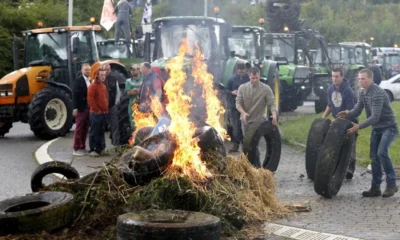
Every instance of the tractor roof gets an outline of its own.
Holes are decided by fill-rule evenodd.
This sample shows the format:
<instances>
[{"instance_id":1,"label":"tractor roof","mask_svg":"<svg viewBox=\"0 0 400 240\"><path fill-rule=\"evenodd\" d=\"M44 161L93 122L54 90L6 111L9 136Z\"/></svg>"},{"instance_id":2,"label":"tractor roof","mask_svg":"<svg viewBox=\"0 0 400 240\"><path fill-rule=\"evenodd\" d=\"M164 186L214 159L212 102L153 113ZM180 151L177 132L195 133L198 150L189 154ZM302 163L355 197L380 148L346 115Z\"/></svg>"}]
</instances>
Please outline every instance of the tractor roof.
<instances>
[{"instance_id":1,"label":"tractor roof","mask_svg":"<svg viewBox=\"0 0 400 240\"><path fill-rule=\"evenodd\" d=\"M371 45L364 42L341 42L338 44L343 45L354 46L358 46L369 47L370 49Z\"/></svg>"},{"instance_id":2,"label":"tractor roof","mask_svg":"<svg viewBox=\"0 0 400 240\"><path fill-rule=\"evenodd\" d=\"M155 19L154 22L154 23L163 22L172 22L176 21L181 22L195 22L204 21L215 24L216 23L220 24L226 22L221 18L210 17L196 16L171 16L167 17L164 17Z\"/></svg>"},{"instance_id":3,"label":"tractor roof","mask_svg":"<svg viewBox=\"0 0 400 240\"><path fill-rule=\"evenodd\" d=\"M101 27L98 25L87 25L85 26L70 26L58 27L40 28L23 31L21 32L24 33L32 33L36 34L41 33L51 33L55 32L72 31L88 31L92 30L99 31L101 30Z\"/></svg>"},{"instance_id":4,"label":"tractor roof","mask_svg":"<svg viewBox=\"0 0 400 240\"><path fill-rule=\"evenodd\" d=\"M232 29L232 31L246 31L248 29L250 30L257 29L262 32L265 32L265 29L263 27L255 26L233 26Z\"/></svg>"}]
</instances>

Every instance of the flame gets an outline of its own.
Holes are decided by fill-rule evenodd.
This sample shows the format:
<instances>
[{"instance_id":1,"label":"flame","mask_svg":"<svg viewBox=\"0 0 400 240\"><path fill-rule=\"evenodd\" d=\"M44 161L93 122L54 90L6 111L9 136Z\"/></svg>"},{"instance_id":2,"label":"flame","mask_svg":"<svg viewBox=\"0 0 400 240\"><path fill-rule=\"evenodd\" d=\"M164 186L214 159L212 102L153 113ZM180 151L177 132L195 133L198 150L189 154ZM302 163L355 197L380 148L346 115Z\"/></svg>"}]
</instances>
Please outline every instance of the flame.
<instances>
[{"instance_id":1,"label":"flame","mask_svg":"<svg viewBox=\"0 0 400 240\"><path fill-rule=\"evenodd\" d=\"M188 176L193 179L202 180L211 175L208 171L204 162L201 161L200 156L200 148L197 143L198 142L197 138L193 139L196 129L194 123L189 121L190 110L192 106L191 101L191 97L185 94L184 89L187 77L186 73L182 69L185 54L189 51L189 45L187 39L184 39L179 49L178 56L168 61L166 66L170 71L170 78L166 82L165 87L166 94L169 101L166 109L169 114L171 119L171 123L168 129L177 142L178 146L174 153L174 156L172 166L181 170L183 174Z\"/></svg>"},{"instance_id":2,"label":"flame","mask_svg":"<svg viewBox=\"0 0 400 240\"><path fill-rule=\"evenodd\" d=\"M195 48L195 54L193 60L192 76L195 78L195 83L201 86L202 90L203 88L202 97L206 103L207 114L206 123L213 127L218 133L226 139L230 138L229 137L226 130L221 126L221 120L224 116L225 110L221 102L218 98L218 92L214 88L214 84L213 75L207 72L207 66L204 62L204 56L201 52L198 46L198 44L196 41Z\"/></svg>"},{"instance_id":3,"label":"flame","mask_svg":"<svg viewBox=\"0 0 400 240\"><path fill-rule=\"evenodd\" d=\"M139 104L136 103L132 105L132 114L135 125L135 129L136 128L128 142L129 142L130 145L133 145L134 143L135 136L137 132L140 128L147 127L155 126L157 123L157 119L152 112L148 113L144 113L140 111L139 110Z\"/></svg>"}]
</instances>

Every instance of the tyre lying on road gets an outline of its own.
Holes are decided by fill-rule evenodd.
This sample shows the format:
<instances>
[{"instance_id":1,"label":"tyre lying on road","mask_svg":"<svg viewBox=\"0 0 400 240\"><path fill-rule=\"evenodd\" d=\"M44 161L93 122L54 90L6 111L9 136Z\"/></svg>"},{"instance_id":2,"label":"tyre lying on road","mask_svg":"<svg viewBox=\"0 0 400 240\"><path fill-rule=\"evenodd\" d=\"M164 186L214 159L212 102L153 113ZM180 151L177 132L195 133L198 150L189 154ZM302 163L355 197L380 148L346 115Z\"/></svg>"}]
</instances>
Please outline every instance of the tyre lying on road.
<instances>
[{"instance_id":1,"label":"tyre lying on road","mask_svg":"<svg viewBox=\"0 0 400 240\"><path fill-rule=\"evenodd\" d=\"M244 154L248 156L249 161L256 167L262 167L271 171L271 172L275 172L277 169L279 164L281 153L281 138L278 127L273 125L270 121L266 121L258 125L250 126L247 131L244 137L243 144L243 150Z\"/></svg>"},{"instance_id":2,"label":"tyre lying on road","mask_svg":"<svg viewBox=\"0 0 400 240\"><path fill-rule=\"evenodd\" d=\"M145 211L141 211L124 214L119 216L117 222L117 240L129 240L133 239L140 240L154 239L175 240L191 239L194 240L215 240L220 239L221 229L220 219L215 216L199 212L194 212L178 210L149 210Z\"/></svg>"},{"instance_id":3,"label":"tyre lying on road","mask_svg":"<svg viewBox=\"0 0 400 240\"><path fill-rule=\"evenodd\" d=\"M49 232L69 225L73 222L75 213L74 202L73 203L74 198L72 194L63 192L45 192L41 193L35 193L16 197L0 201L0 236L11 234L15 234L30 233L44 231Z\"/></svg>"},{"instance_id":4,"label":"tyre lying on road","mask_svg":"<svg viewBox=\"0 0 400 240\"><path fill-rule=\"evenodd\" d=\"M347 135L347 131L352 125L351 121L339 118L334 121L331 126L320 149L319 158L316 164L314 183L314 189L317 194L327 198L331 198L337 194L340 188L348 166L351 155L351 150L354 143L355 145L355 134Z\"/></svg>"},{"instance_id":5,"label":"tyre lying on road","mask_svg":"<svg viewBox=\"0 0 400 240\"><path fill-rule=\"evenodd\" d=\"M309 179L314 180L316 163L318 159L320 150L330 126L331 122L329 119L322 118L318 118L313 121L310 128L307 139L306 151L305 156L305 162L307 175Z\"/></svg>"}]
</instances>

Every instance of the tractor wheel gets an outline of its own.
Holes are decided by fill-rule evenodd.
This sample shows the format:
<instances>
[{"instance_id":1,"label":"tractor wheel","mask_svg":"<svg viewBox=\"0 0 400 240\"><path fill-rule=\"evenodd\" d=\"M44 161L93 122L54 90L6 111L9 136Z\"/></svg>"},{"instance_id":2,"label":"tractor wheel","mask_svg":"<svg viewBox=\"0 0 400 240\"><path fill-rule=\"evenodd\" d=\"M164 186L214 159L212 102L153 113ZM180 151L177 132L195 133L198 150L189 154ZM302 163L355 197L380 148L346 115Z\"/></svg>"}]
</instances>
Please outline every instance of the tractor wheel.
<instances>
[{"instance_id":1,"label":"tractor wheel","mask_svg":"<svg viewBox=\"0 0 400 240\"><path fill-rule=\"evenodd\" d=\"M0 122L0 137L4 137L5 133L6 135L12 127L12 122Z\"/></svg>"},{"instance_id":2,"label":"tractor wheel","mask_svg":"<svg viewBox=\"0 0 400 240\"><path fill-rule=\"evenodd\" d=\"M120 136L120 144L128 144L128 142L131 137L134 130L134 129L131 128L129 114L128 115L129 100L129 96L124 92L121 97L120 101L117 107L118 107L118 120Z\"/></svg>"},{"instance_id":3,"label":"tractor wheel","mask_svg":"<svg viewBox=\"0 0 400 240\"><path fill-rule=\"evenodd\" d=\"M69 132L72 125L72 103L67 93L59 88L53 87L46 87L36 94L29 105L28 111L29 123L31 129L37 137L47 140L53 139L57 137L64 136Z\"/></svg>"},{"instance_id":4,"label":"tractor wheel","mask_svg":"<svg viewBox=\"0 0 400 240\"><path fill-rule=\"evenodd\" d=\"M327 106L327 101L326 97L319 100L315 101L315 106L314 104L315 112L318 113L324 112Z\"/></svg>"}]
</instances>

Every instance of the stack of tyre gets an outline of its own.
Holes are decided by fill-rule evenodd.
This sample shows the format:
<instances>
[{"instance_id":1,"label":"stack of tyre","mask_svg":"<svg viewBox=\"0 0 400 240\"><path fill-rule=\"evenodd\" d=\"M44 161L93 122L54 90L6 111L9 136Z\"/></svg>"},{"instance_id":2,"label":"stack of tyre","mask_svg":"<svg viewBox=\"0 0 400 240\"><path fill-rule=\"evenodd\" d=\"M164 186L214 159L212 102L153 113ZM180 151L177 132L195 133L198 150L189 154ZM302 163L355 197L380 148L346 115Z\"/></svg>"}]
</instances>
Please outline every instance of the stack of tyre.
<instances>
[{"instance_id":1,"label":"stack of tyre","mask_svg":"<svg viewBox=\"0 0 400 240\"><path fill-rule=\"evenodd\" d=\"M271 32L283 32L285 24L292 31L298 31L299 25L300 7L300 3L296 0L269 0L266 7L266 15L268 19Z\"/></svg>"},{"instance_id":2,"label":"stack of tyre","mask_svg":"<svg viewBox=\"0 0 400 240\"><path fill-rule=\"evenodd\" d=\"M308 178L314 181L314 189L317 194L327 198L332 198L338 193L346 173L347 168L350 160L352 147L355 142L355 134L348 135L347 130L352 127L352 123L348 120L339 118L332 122L328 119L318 118L313 121L309 131L306 148L306 170Z\"/></svg>"}]
</instances>

